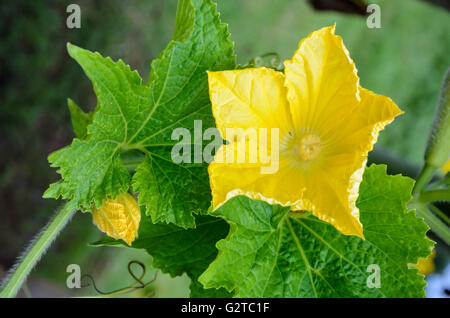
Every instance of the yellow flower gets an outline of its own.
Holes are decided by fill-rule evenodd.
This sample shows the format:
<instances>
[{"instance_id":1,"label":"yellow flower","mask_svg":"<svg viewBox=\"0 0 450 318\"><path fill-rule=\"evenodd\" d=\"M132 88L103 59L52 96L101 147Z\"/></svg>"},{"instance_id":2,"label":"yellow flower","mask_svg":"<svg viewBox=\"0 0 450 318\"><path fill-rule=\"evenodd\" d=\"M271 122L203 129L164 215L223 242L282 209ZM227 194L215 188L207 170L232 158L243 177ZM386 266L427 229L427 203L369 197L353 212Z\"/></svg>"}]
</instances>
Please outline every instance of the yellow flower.
<instances>
[{"instance_id":1,"label":"yellow flower","mask_svg":"<svg viewBox=\"0 0 450 318\"><path fill-rule=\"evenodd\" d=\"M402 112L391 99L360 87L356 67L343 43L342 38L334 34L335 27L331 26L315 31L301 41L292 59L284 62L285 68L284 73L262 67L258 68L208 73L210 96L217 127L229 144L220 148L209 168L214 210L232 197L239 195L288 206L293 210L308 210L322 220L330 223L343 233L363 237L362 226L359 220L359 211L355 204L368 153L373 148L380 130ZM230 128L279 128L279 170L273 174L262 174L260 168L268 164L260 158L254 163L234 163L216 159L243 147L247 150L246 159L250 154L244 143L253 137L227 139L226 132ZM271 154L272 148L269 144L267 152Z\"/></svg>"},{"instance_id":2,"label":"yellow flower","mask_svg":"<svg viewBox=\"0 0 450 318\"><path fill-rule=\"evenodd\" d=\"M100 209L93 209L93 221L101 231L105 232L109 236L116 239L123 239L129 246L137 236L141 217L140 208L135 198L128 193L120 193L115 199L111 199L105 202Z\"/></svg>"},{"instance_id":3,"label":"yellow flower","mask_svg":"<svg viewBox=\"0 0 450 318\"><path fill-rule=\"evenodd\" d=\"M424 258L419 258L419 260L417 264L413 265L414 267L418 269L420 274L422 274L426 276L434 272L435 268L434 260L436 255L436 252L434 248L431 253L428 257Z\"/></svg>"}]
</instances>

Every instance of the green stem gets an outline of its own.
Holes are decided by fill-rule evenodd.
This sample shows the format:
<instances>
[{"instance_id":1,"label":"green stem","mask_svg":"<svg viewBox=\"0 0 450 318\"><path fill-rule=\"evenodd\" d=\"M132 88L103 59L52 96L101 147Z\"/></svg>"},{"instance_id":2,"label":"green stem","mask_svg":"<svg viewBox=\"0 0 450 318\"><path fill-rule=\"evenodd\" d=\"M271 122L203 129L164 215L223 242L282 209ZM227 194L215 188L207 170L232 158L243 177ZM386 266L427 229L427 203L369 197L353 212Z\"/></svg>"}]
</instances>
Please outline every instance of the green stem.
<instances>
[{"instance_id":1,"label":"green stem","mask_svg":"<svg viewBox=\"0 0 450 318\"><path fill-rule=\"evenodd\" d=\"M415 183L413 191L413 195L416 197L420 195L423 191L423 190L427 185L432 178L436 168L427 164L425 164L418 176Z\"/></svg>"},{"instance_id":2,"label":"green stem","mask_svg":"<svg viewBox=\"0 0 450 318\"><path fill-rule=\"evenodd\" d=\"M446 225L450 225L450 218L442 211L438 208L432 204L429 205L430 210L445 222L448 224Z\"/></svg>"},{"instance_id":3,"label":"green stem","mask_svg":"<svg viewBox=\"0 0 450 318\"><path fill-rule=\"evenodd\" d=\"M419 217L423 217L425 221L429 226L432 231L437 235L448 245L450 245L450 228L444 223L428 209L426 205L421 203L415 204L416 212Z\"/></svg>"},{"instance_id":4,"label":"green stem","mask_svg":"<svg viewBox=\"0 0 450 318\"><path fill-rule=\"evenodd\" d=\"M145 156L141 151L133 149L134 150L128 150L124 151L120 154L122 162L125 167L129 172L134 172L138 165L139 165L145 160Z\"/></svg>"},{"instance_id":5,"label":"green stem","mask_svg":"<svg viewBox=\"0 0 450 318\"><path fill-rule=\"evenodd\" d=\"M450 176L447 176L442 179L436 181L432 183L427 187L430 189L438 189L438 188L443 186L444 187L449 187L450 185Z\"/></svg>"},{"instance_id":6,"label":"green stem","mask_svg":"<svg viewBox=\"0 0 450 318\"><path fill-rule=\"evenodd\" d=\"M422 203L440 201L450 201L450 189L441 189L437 190L432 190L423 192L419 195L418 200L418 201Z\"/></svg>"},{"instance_id":7,"label":"green stem","mask_svg":"<svg viewBox=\"0 0 450 318\"><path fill-rule=\"evenodd\" d=\"M75 212L75 211L68 208L67 203L53 218L41 232L34 241L32 241L29 248L25 252L23 257L16 266L12 268L12 272L11 276L7 277L2 284L2 288L0 292L0 298L10 298L15 297L30 272L54 240L70 219Z\"/></svg>"},{"instance_id":8,"label":"green stem","mask_svg":"<svg viewBox=\"0 0 450 318\"><path fill-rule=\"evenodd\" d=\"M127 171L131 172L135 171L135 169L144 161L140 159L135 159L137 160L128 160L125 162L123 162L124 166L127 170Z\"/></svg>"}]
</instances>

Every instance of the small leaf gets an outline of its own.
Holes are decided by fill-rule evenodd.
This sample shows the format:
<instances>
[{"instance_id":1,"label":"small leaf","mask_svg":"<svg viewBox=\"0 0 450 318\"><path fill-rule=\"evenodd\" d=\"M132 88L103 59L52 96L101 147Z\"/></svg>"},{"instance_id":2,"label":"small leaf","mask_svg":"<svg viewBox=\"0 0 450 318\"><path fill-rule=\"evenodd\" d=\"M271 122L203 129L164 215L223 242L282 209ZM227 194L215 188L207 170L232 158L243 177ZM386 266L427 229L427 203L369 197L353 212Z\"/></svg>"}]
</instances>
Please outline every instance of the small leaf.
<instances>
[{"instance_id":1,"label":"small leaf","mask_svg":"<svg viewBox=\"0 0 450 318\"><path fill-rule=\"evenodd\" d=\"M141 218L140 208L135 198L128 193L120 193L114 200L112 199L105 202L101 208L94 208L92 213L93 215L93 222L97 225L100 230L104 232L109 236L116 239L121 239L129 245L134 241L138 233L139 225Z\"/></svg>"},{"instance_id":2,"label":"small leaf","mask_svg":"<svg viewBox=\"0 0 450 318\"><path fill-rule=\"evenodd\" d=\"M74 132L77 138L84 139L87 135L87 127L92 121L94 113L85 113L74 101L69 98L68 101L68 105L71 117L72 124Z\"/></svg>"}]
</instances>

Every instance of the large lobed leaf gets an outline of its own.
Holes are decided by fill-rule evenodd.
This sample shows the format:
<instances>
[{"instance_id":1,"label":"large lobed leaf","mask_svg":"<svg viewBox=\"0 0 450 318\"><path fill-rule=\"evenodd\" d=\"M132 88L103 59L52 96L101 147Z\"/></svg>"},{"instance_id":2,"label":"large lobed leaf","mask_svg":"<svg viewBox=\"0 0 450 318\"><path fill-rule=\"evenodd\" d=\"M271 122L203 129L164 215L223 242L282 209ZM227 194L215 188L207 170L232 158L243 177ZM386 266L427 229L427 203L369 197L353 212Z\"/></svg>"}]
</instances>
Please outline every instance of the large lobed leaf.
<instances>
[{"instance_id":1,"label":"large lobed leaf","mask_svg":"<svg viewBox=\"0 0 450 318\"><path fill-rule=\"evenodd\" d=\"M62 180L51 185L43 197L71 199L70 207L91 210L93 206L100 207L106 199L129 189L131 176L120 160L121 151L137 149L146 154L146 160L138 167L133 179L133 190L139 193L139 203L146 206L154 222L171 222L186 228L195 226L194 213L207 210L210 200L210 192L205 164L175 164L170 157L172 147L177 141L170 140L173 129L183 127L193 131L194 120L202 120L204 129L214 126L208 93L206 70L231 69L235 67L235 58L226 25L221 24L214 4L209 0L184 0L179 3L174 39L153 63L149 84L143 84L139 75L120 60L116 62L73 45L68 45L69 54L79 63L93 84L98 103L93 121L87 128L87 138L73 140L72 144L51 154L49 160L53 167L57 167Z\"/></svg>"},{"instance_id":2,"label":"large lobed leaf","mask_svg":"<svg viewBox=\"0 0 450 318\"><path fill-rule=\"evenodd\" d=\"M366 169L357 202L364 230L365 241L355 236L345 236L330 225L310 215L289 212L289 208L252 200L242 196L232 199L213 213L227 221L231 227L227 238L216 243L220 253L217 258L202 275L199 280L206 288L223 287L238 297L423 297L425 284L423 275L418 274L416 269L410 268L409 264L416 263L419 257L427 257L433 243L424 236L428 228L422 219L417 218L413 210L407 210L406 204L411 198L413 180L400 176L387 176L385 166L372 166ZM371 264L378 265L380 270L380 288L373 288L367 281L374 272Z\"/></svg>"}]
</instances>

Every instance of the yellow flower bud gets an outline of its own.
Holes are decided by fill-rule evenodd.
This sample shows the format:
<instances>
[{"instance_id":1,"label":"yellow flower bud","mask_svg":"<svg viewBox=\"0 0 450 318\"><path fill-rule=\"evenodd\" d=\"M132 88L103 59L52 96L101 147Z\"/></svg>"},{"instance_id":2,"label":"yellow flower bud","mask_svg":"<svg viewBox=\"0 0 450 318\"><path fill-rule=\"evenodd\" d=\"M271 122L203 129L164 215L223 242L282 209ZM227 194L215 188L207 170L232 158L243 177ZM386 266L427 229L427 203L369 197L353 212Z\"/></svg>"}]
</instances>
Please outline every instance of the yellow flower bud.
<instances>
[{"instance_id":1,"label":"yellow flower bud","mask_svg":"<svg viewBox=\"0 0 450 318\"><path fill-rule=\"evenodd\" d=\"M424 258L419 258L419 260L417 264L413 265L414 267L418 269L420 274L422 274L426 276L434 272L435 268L434 261L434 259L436 255L435 249L434 248L432 252L428 257Z\"/></svg>"},{"instance_id":2,"label":"yellow flower bud","mask_svg":"<svg viewBox=\"0 0 450 318\"><path fill-rule=\"evenodd\" d=\"M105 202L101 208L94 208L93 213L93 221L97 226L98 228L109 236L116 239L122 239L130 246L138 234L138 230L141 217L140 208L135 198L128 193L120 193L115 199L111 199Z\"/></svg>"}]
</instances>

